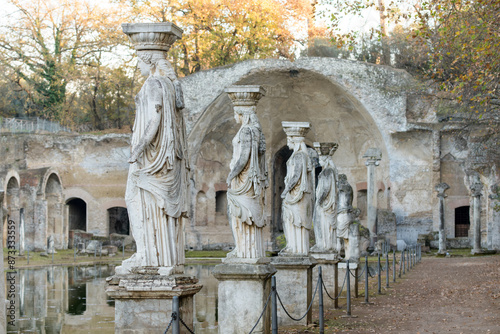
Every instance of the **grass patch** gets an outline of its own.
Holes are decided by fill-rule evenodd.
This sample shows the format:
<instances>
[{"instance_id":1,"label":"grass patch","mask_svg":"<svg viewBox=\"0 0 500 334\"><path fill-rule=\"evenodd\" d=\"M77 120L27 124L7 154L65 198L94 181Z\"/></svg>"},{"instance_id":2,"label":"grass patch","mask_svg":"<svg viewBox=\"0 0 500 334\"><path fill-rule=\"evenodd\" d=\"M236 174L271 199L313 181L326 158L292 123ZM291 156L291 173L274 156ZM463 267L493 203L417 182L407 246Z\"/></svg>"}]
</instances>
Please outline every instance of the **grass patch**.
<instances>
[{"instance_id":1,"label":"grass patch","mask_svg":"<svg viewBox=\"0 0 500 334\"><path fill-rule=\"evenodd\" d=\"M186 251L185 256L187 258L223 258L227 256L228 251L218 250L208 250L204 251L190 250L191 251Z\"/></svg>"},{"instance_id":2,"label":"grass patch","mask_svg":"<svg viewBox=\"0 0 500 334\"><path fill-rule=\"evenodd\" d=\"M98 253L96 257L92 254L81 254L74 257L74 250L70 249L66 250L57 250L52 261L52 254L48 254L48 257L44 257L40 256L41 252L29 252L29 265L26 251L24 256L13 256L15 262L14 267L18 268L36 266L63 265L69 265L93 262L101 262L114 263L112 262L120 263L123 259L122 252L118 252L115 256L104 256L100 257ZM4 268L9 268L9 256L8 249L4 247ZM125 258L129 257L135 252L125 252ZM12 254L10 259L12 263Z\"/></svg>"}]
</instances>

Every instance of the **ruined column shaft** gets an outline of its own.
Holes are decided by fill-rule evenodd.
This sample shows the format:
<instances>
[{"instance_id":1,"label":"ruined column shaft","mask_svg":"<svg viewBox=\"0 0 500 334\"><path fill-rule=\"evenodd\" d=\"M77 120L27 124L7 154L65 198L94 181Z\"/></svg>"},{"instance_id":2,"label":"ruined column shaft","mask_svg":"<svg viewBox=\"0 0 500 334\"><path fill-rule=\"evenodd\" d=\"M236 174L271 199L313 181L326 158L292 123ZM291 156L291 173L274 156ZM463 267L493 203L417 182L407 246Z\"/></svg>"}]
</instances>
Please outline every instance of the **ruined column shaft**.
<instances>
[{"instance_id":1,"label":"ruined column shaft","mask_svg":"<svg viewBox=\"0 0 500 334\"><path fill-rule=\"evenodd\" d=\"M367 194L367 227L370 233L370 247L373 247L377 240L376 233L376 216L377 212L376 201L377 201L375 189L375 163L369 163L367 167L368 171Z\"/></svg>"},{"instance_id":2,"label":"ruined column shaft","mask_svg":"<svg viewBox=\"0 0 500 334\"><path fill-rule=\"evenodd\" d=\"M474 232L473 251L476 252L481 250L481 203L480 196L474 196L473 203L473 216Z\"/></svg>"}]
</instances>

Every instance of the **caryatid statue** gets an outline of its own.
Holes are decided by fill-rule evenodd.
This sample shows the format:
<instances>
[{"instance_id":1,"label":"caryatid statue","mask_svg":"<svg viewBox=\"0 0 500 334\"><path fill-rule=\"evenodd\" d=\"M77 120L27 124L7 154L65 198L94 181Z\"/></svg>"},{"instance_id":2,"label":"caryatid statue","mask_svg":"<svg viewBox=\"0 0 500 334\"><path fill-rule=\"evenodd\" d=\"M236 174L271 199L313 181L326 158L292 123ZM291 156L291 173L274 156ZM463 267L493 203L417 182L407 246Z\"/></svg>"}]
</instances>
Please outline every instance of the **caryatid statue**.
<instances>
[{"instance_id":1,"label":"caryatid statue","mask_svg":"<svg viewBox=\"0 0 500 334\"><path fill-rule=\"evenodd\" d=\"M225 89L234 104L234 116L237 123L242 125L233 140L233 155L230 165L230 173L226 181L230 187L227 192L228 208L228 216L235 243L235 248L227 257L246 258L258 258L265 257L265 249L263 241L263 228L266 224L264 213L265 190L268 186L268 175L265 160L266 143L261 125L256 114L256 105L259 99L265 94L265 90L260 86L233 86Z\"/></svg>"},{"instance_id":2,"label":"caryatid statue","mask_svg":"<svg viewBox=\"0 0 500 334\"><path fill-rule=\"evenodd\" d=\"M117 268L117 273L122 274L129 273L135 267L159 267L158 272L163 275L175 273L183 273L184 257L184 220L187 216L187 195L188 191L187 170L187 161L184 120L181 111L184 107L182 89L173 68L167 59L167 52L172 44L182 36L182 30L170 23L141 23L137 24L123 24L123 30L128 36L137 51L138 65L143 75L148 77L135 99L136 113L131 141L131 155L129 161L130 165L125 196L129 215L131 230L137 246L137 251L130 259L123 261L122 266Z\"/></svg>"},{"instance_id":3,"label":"caryatid statue","mask_svg":"<svg viewBox=\"0 0 500 334\"><path fill-rule=\"evenodd\" d=\"M345 174L340 174L338 178L338 197L337 220L337 238L343 240L344 244L345 254L345 258L349 259L352 252L350 246L349 242L350 234L350 226L354 220L354 211L352 206L353 196L353 192L352 188L348 182ZM339 247L338 252L340 253L341 249ZM341 245L340 241L337 245Z\"/></svg>"},{"instance_id":4,"label":"caryatid statue","mask_svg":"<svg viewBox=\"0 0 500 334\"><path fill-rule=\"evenodd\" d=\"M286 240L286 247L280 252L284 255L307 255L309 252L309 233L312 223L314 204L314 186L315 180L314 167L311 160L304 140L306 135L310 128L310 122L282 122L282 126L287 136L287 145L293 152L287 163L287 173L285 179L285 188L281 196L283 198L282 207L282 213L283 227Z\"/></svg>"},{"instance_id":5,"label":"caryatid statue","mask_svg":"<svg viewBox=\"0 0 500 334\"><path fill-rule=\"evenodd\" d=\"M316 244L311 249L312 252L337 252L337 246L336 229L338 190L337 186L338 178L338 170L333 162L332 157L338 147L338 143L322 143L316 142L312 144L319 155L319 160L322 170L317 179L316 192L316 199L313 218Z\"/></svg>"}]
</instances>

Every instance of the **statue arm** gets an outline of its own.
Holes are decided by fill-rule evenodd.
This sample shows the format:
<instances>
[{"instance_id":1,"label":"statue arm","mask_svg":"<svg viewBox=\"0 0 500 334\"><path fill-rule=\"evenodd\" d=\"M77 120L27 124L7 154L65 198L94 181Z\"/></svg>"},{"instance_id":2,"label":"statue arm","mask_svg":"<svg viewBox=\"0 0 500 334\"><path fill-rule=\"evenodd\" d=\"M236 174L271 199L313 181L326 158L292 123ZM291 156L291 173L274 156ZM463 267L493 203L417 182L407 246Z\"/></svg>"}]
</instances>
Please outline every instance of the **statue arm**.
<instances>
[{"instance_id":1,"label":"statue arm","mask_svg":"<svg viewBox=\"0 0 500 334\"><path fill-rule=\"evenodd\" d=\"M149 107L154 105L155 111L154 113L148 112L154 115L149 121L146 127L145 131L143 135L139 140L138 144L132 147L132 151L131 156L128 162L132 163L136 162L139 157L154 138L158 131L161 122L162 116L163 103L162 88L160 82L153 82L149 83L150 93L150 99L148 105Z\"/></svg>"},{"instance_id":2,"label":"statue arm","mask_svg":"<svg viewBox=\"0 0 500 334\"><path fill-rule=\"evenodd\" d=\"M287 171L287 177L288 181L284 190L281 196L283 198L285 198L286 194L294 188L297 184L300 179L301 175L303 171L302 170L303 165L300 156L296 155L293 159L294 159L293 164L294 168L290 171Z\"/></svg>"},{"instance_id":3,"label":"statue arm","mask_svg":"<svg viewBox=\"0 0 500 334\"><path fill-rule=\"evenodd\" d=\"M239 135L240 143L241 147L240 154L236 163L230 173L227 179L227 184L229 184L235 177L241 173L247 164L249 160L250 156L252 143L252 139L251 130L247 128L243 128Z\"/></svg>"}]
</instances>

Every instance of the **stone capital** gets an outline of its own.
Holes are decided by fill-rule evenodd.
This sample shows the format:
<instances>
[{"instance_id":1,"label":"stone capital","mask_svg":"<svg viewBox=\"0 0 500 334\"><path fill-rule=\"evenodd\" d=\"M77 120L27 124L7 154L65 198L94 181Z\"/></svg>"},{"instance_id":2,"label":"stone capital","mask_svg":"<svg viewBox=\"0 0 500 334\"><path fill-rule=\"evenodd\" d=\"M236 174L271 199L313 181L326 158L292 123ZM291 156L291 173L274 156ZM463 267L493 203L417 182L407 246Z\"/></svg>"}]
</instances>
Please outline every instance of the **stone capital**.
<instances>
[{"instance_id":1,"label":"stone capital","mask_svg":"<svg viewBox=\"0 0 500 334\"><path fill-rule=\"evenodd\" d=\"M449 189L450 187L448 184L443 182L444 183L440 183L435 186L435 190L439 193L437 195L438 197L442 197L444 198L448 196L445 193L445 191Z\"/></svg>"},{"instance_id":2,"label":"stone capital","mask_svg":"<svg viewBox=\"0 0 500 334\"><path fill-rule=\"evenodd\" d=\"M320 156L333 156L336 151L338 147L338 143L330 142L321 142L323 143L318 142L314 142L313 145L314 148Z\"/></svg>"},{"instance_id":3,"label":"stone capital","mask_svg":"<svg viewBox=\"0 0 500 334\"><path fill-rule=\"evenodd\" d=\"M477 197L481 196L481 193L483 188L483 184L480 182L475 182L470 185L471 194L473 197Z\"/></svg>"},{"instance_id":4,"label":"stone capital","mask_svg":"<svg viewBox=\"0 0 500 334\"><path fill-rule=\"evenodd\" d=\"M256 106L257 103L266 93L265 89L259 85L240 85L238 86L232 86L228 87L224 90L228 95L232 102L235 107L247 107Z\"/></svg>"},{"instance_id":5,"label":"stone capital","mask_svg":"<svg viewBox=\"0 0 500 334\"><path fill-rule=\"evenodd\" d=\"M500 199L500 185L498 182L490 187L490 193L489 197L490 199L499 201ZM0 200L1 202L1 198Z\"/></svg>"},{"instance_id":6,"label":"stone capital","mask_svg":"<svg viewBox=\"0 0 500 334\"><path fill-rule=\"evenodd\" d=\"M282 121L282 125L283 129L287 136L288 137L303 137L307 134L310 129L311 125L309 122L298 122L286 121Z\"/></svg>"},{"instance_id":7,"label":"stone capital","mask_svg":"<svg viewBox=\"0 0 500 334\"><path fill-rule=\"evenodd\" d=\"M183 31L173 23L167 22L160 23L126 23L122 24L123 33L127 34L131 42L137 51L162 51L167 52L175 41L181 38Z\"/></svg>"},{"instance_id":8,"label":"stone capital","mask_svg":"<svg viewBox=\"0 0 500 334\"><path fill-rule=\"evenodd\" d=\"M369 148L363 156L363 158L366 158L367 160L365 163L366 166L372 165L378 166L380 161L382 157L382 153L381 153L380 149L376 148Z\"/></svg>"}]
</instances>

